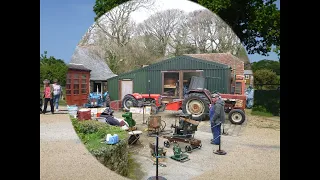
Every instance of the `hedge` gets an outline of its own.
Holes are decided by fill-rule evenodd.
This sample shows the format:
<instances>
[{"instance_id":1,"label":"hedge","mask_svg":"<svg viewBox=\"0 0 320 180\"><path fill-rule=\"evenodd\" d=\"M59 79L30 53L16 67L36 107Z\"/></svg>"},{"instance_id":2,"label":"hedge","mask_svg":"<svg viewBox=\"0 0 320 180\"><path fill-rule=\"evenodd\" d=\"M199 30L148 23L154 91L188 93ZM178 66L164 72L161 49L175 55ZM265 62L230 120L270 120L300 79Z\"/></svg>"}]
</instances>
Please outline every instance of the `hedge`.
<instances>
[{"instance_id":1,"label":"hedge","mask_svg":"<svg viewBox=\"0 0 320 180\"><path fill-rule=\"evenodd\" d=\"M110 169L114 171L123 176L129 176L128 164L128 160L129 156L128 151L127 132L123 130L119 127L113 126L108 125L108 124L92 120L84 121L79 121L72 117L72 123L76 132L81 140L87 148L91 154L95 156L100 162ZM104 141L107 134L118 134L120 142L114 145L109 145L105 143L100 143Z\"/></svg>"},{"instance_id":2,"label":"hedge","mask_svg":"<svg viewBox=\"0 0 320 180\"><path fill-rule=\"evenodd\" d=\"M252 109L252 111L270 113L275 116L279 116L280 114L280 90L255 90L254 93L254 105Z\"/></svg>"}]
</instances>

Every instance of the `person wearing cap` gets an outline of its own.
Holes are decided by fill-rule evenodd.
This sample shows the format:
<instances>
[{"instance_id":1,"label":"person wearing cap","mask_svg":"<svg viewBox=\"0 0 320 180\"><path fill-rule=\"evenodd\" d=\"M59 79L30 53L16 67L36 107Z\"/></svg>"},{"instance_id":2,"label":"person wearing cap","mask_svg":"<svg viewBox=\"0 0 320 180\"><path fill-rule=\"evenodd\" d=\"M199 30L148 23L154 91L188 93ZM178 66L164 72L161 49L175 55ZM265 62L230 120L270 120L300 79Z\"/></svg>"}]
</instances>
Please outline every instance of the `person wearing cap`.
<instances>
[{"instance_id":1,"label":"person wearing cap","mask_svg":"<svg viewBox=\"0 0 320 180\"><path fill-rule=\"evenodd\" d=\"M63 98L62 87L61 87L59 83L58 85L58 81L56 78L53 82L55 83L52 85L53 89L53 100L55 108L55 111L57 112L59 111L58 107L59 109L59 102L60 98Z\"/></svg>"},{"instance_id":2,"label":"person wearing cap","mask_svg":"<svg viewBox=\"0 0 320 180\"><path fill-rule=\"evenodd\" d=\"M53 101L53 89L51 85L50 86L50 81L46 79L43 81L44 85L44 107L42 113L45 114L47 109L47 106L48 102L50 103L51 111L52 114L54 114L54 110Z\"/></svg>"},{"instance_id":3,"label":"person wearing cap","mask_svg":"<svg viewBox=\"0 0 320 180\"><path fill-rule=\"evenodd\" d=\"M222 99L219 93L218 93L214 96L213 103L214 104L213 106L214 112L212 118L212 120L210 118L210 122L211 120L212 122L213 138L211 141L211 144L219 145L220 143L220 139L219 137L221 133L220 134L221 128L221 124L225 122L225 114L224 107L225 103Z\"/></svg>"}]
</instances>

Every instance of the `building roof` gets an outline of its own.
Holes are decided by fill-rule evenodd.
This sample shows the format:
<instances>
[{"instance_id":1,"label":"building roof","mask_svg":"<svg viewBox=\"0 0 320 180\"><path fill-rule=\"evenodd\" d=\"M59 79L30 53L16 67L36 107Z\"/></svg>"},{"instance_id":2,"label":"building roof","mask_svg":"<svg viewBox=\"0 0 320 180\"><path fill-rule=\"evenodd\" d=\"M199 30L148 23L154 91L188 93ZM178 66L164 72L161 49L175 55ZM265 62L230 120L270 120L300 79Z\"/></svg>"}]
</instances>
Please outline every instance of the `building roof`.
<instances>
[{"instance_id":1,"label":"building roof","mask_svg":"<svg viewBox=\"0 0 320 180\"><path fill-rule=\"evenodd\" d=\"M78 70L91 71L91 70L83 66L85 65L81 64L70 63L67 65L69 69Z\"/></svg>"},{"instance_id":2,"label":"building roof","mask_svg":"<svg viewBox=\"0 0 320 180\"><path fill-rule=\"evenodd\" d=\"M252 70L244 70L244 74L247 75L252 75L253 74Z\"/></svg>"},{"instance_id":3,"label":"building roof","mask_svg":"<svg viewBox=\"0 0 320 180\"><path fill-rule=\"evenodd\" d=\"M77 46L75 50L73 55L72 55L70 63L79 64L81 64L86 68L91 70L90 76L90 80L96 80L105 81L110 78L117 76L111 70L107 64L104 59L100 58L99 56L92 52L92 50L88 47L81 46Z\"/></svg>"},{"instance_id":4,"label":"building roof","mask_svg":"<svg viewBox=\"0 0 320 180\"><path fill-rule=\"evenodd\" d=\"M243 75L244 67L244 62L235 56L229 53L207 53L203 54L185 54L183 55L188 56L196 58L201 59L208 61L216 62L222 64L227 65L233 68L234 69L236 69L236 73L240 75Z\"/></svg>"},{"instance_id":5,"label":"building roof","mask_svg":"<svg viewBox=\"0 0 320 180\"><path fill-rule=\"evenodd\" d=\"M244 62L240 60L240 59L229 53L206 53L204 54L184 54L184 55L209 61L212 61L227 65L231 66L234 65L234 61L240 62L244 63Z\"/></svg>"}]
</instances>

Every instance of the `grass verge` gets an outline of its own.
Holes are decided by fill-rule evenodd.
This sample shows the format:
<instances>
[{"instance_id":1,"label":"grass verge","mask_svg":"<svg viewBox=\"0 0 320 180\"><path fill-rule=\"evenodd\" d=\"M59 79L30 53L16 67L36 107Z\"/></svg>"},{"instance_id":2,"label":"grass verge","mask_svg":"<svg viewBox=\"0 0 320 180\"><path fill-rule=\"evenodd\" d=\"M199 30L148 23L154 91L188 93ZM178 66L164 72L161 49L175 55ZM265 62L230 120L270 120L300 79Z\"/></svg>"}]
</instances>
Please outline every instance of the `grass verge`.
<instances>
[{"instance_id":1,"label":"grass verge","mask_svg":"<svg viewBox=\"0 0 320 180\"><path fill-rule=\"evenodd\" d=\"M120 127L108 125L108 124L92 120L86 121L79 121L75 118L70 117L75 130L82 142L86 147L90 153L94 156L105 166L123 176L128 177L129 172L128 169L128 161L129 157L128 153L127 136L128 133L120 128ZM107 134L118 134L120 142L114 145L109 145L104 142Z\"/></svg>"}]
</instances>

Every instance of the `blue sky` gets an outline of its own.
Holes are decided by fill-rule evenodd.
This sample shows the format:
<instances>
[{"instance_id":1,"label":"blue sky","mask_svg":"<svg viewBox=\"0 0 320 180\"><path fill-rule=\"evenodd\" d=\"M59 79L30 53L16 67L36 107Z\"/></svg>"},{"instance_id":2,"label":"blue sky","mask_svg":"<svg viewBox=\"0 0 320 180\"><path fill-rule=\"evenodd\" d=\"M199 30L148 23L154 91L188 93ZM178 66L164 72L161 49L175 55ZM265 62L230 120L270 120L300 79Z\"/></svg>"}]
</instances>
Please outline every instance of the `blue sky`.
<instances>
[{"instance_id":1,"label":"blue sky","mask_svg":"<svg viewBox=\"0 0 320 180\"><path fill-rule=\"evenodd\" d=\"M40 53L41 55L44 51L48 51L48 55L54 56L57 58L62 59L66 62L69 62L75 48L78 43L89 27L94 23L94 19L95 15L93 11L95 0L40 0ZM249 55L249 58L251 62L257 61L263 59L278 60L276 53L270 53L270 56L266 57L257 54ZM280 0L277 0L277 5L280 9Z\"/></svg>"}]
</instances>

